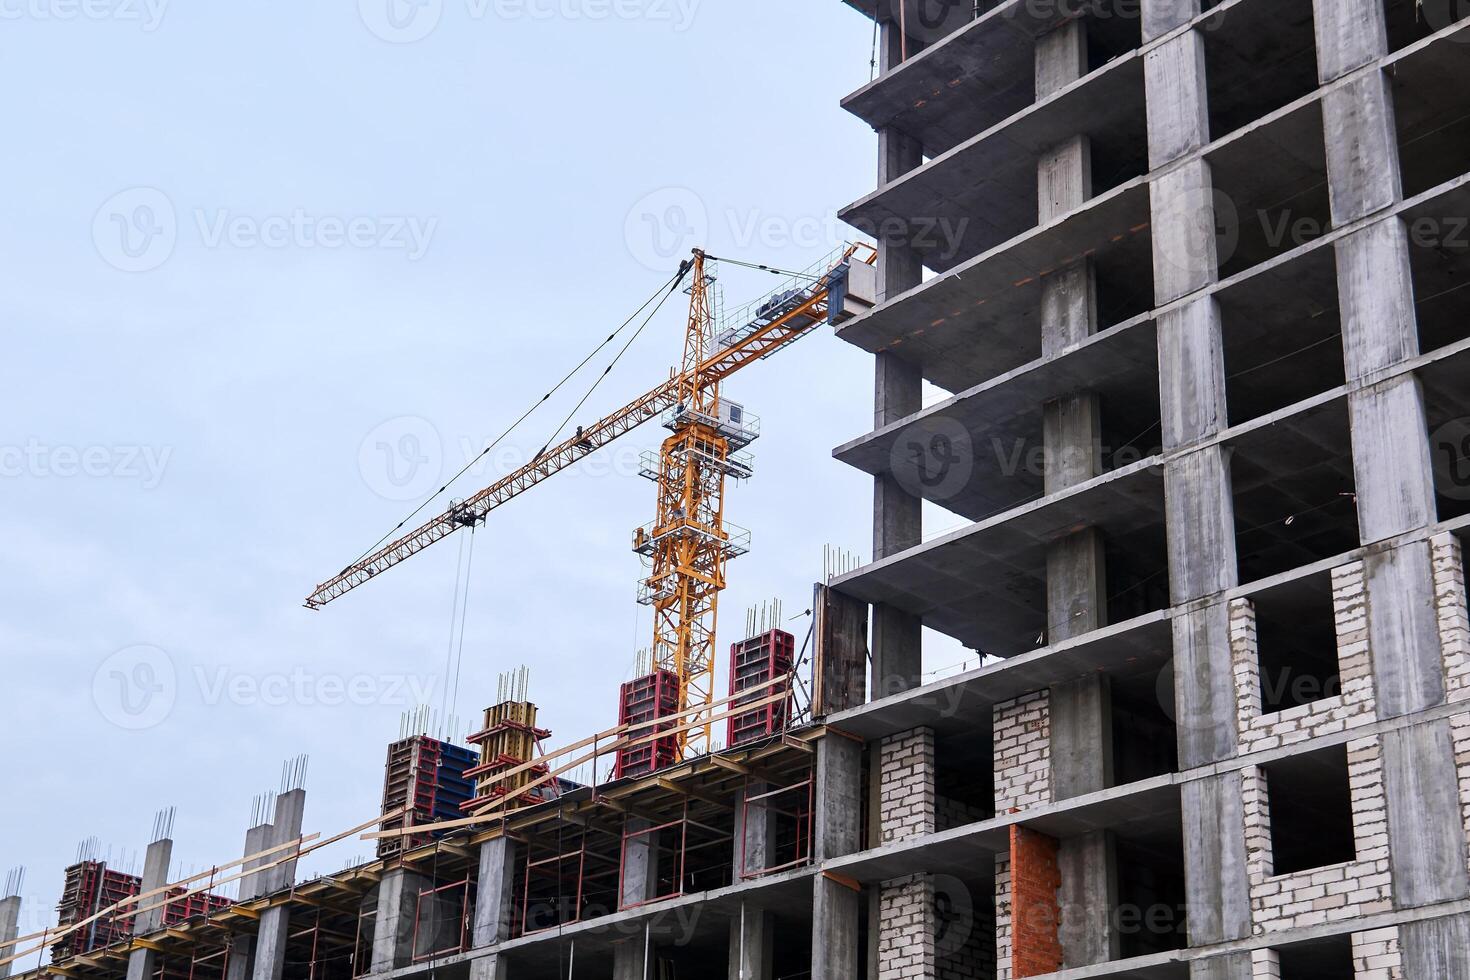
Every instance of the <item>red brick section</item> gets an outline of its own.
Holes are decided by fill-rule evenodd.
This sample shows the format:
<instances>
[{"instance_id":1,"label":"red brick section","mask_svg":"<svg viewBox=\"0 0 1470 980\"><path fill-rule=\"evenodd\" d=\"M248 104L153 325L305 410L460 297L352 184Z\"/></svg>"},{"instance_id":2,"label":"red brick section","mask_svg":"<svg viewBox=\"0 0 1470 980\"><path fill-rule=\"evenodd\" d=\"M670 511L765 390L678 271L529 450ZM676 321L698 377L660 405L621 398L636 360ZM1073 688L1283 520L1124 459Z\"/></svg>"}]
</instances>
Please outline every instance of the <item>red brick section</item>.
<instances>
[{"instance_id":1,"label":"red brick section","mask_svg":"<svg viewBox=\"0 0 1470 980\"><path fill-rule=\"evenodd\" d=\"M1057 839L1020 826L1012 826L1010 842L1012 905L1012 977L1017 979L1048 974L1061 969L1063 960L1059 936L1060 911L1058 897L1061 880L1058 862L1059 843Z\"/></svg>"}]
</instances>

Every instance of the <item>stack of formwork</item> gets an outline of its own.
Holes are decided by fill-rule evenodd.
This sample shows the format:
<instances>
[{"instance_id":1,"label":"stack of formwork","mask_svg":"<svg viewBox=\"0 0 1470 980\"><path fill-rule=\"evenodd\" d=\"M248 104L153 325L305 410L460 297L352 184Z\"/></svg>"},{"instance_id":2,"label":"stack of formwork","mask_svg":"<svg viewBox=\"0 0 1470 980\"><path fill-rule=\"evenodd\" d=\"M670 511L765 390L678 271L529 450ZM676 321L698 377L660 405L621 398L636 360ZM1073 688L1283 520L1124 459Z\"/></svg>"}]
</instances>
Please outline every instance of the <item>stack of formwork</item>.
<instances>
[{"instance_id":1,"label":"stack of formwork","mask_svg":"<svg viewBox=\"0 0 1470 980\"><path fill-rule=\"evenodd\" d=\"M553 798L556 792L554 782L542 781L550 770L545 764L528 765L541 751L541 744L552 733L536 726L538 708L534 703L522 701L506 701L486 709L482 730L469 736L467 741L480 745L480 764L464 772L465 777L477 780L474 799L465 804L465 809L474 810L507 797L529 804Z\"/></svg>"},{"instance_id":2,"label":"stack of formwork","mask_svg":"<svg viewBox=\"0 0 1470 980\"><path fill-rule=\"evenodd\" d=\"M169 891L169 902L164 909L164 926L175 926L194 918L206 916L230 906L233 902L227 897L202 892L189 894L187 888L180 886Z\"/></svg>"},{"instance_id":3,"label":"stack of formwork","mask_svg":"<svg viewBox=\"0 0 1470 980\"><path fill-rule=\"evenodd\" d=\"M68 867L65 872L65 884L61 901L58 905L58 924L63 929L89 919L99 911L139 894L141 887L141 878L108 869L103 861L85 860ZM62 958L105 947L130 936L132 931L132 919L107 915L85 925L63 939L53 950L53 955Z\"/></svg>"},{"instance_id":4,"label":"stack of formwork","mask_svg":"<svg viewBox=\"0 0 1470 980\"><path fill-rule=\"evenodd\" d=\"M677 725L676 715L679 711L680 685L678 676L671 671L659 670L622 685L620 690L619 727L636 726L624 736L633 744L618 750L616 755L615 778L644 775L660 770L677 762L679 758L679 743L676 735L652 737ZM670 721L655 725L647 723L666 716Z\"/></svg>"},{"instance_id":5,"label":"stack of formwork","mask_svg":"<svg viewBox=\"0 0 1470 980\"><path fill-rule=\"evenodd\" d=\"M732 747L772 736L787 729L791 716L791 694L789 686L773 682L790 674L794 666L795 652L795 637L784 630L771 630L732 645L730 655L730 694L734 699L730 710L736 710L745 705L769 702L732 716L727 721L727 745ZM784 693L786 697L773 701L769 700ZM744 696L741 691L752 691Z\"/></svg>"},{"instance_id":6,"label":"stack of formwork","mask_svg":"<svg viewBox=\"0 0 1470 980\"><path fill-rule=\"evenodd\" d=\"M385 830L427 825L468 816L466 804L476 796L476 784L471 774L481 757L474 750L424 735L414 735L391 744L387 752L382 808L384 814L402 811L401 815L382 822ZM429 841L437 835L430 832L401 837L379 839L378 857L390 857Z\"/></svg>"}]
</instances>

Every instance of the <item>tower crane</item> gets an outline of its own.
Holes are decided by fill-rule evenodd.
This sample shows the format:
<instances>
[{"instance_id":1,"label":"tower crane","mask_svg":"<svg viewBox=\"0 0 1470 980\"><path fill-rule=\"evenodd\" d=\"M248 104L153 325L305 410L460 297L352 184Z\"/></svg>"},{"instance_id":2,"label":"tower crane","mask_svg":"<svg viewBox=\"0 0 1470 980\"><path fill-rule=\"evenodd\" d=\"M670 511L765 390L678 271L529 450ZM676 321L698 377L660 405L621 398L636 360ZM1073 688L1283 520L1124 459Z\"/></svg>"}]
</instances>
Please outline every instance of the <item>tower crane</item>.
<instances>
[{"instance_id":1,"label":"tower crane","mask_svg":"<svg viewBox=\"0 0 1470 980\"><path fill-rule=\"evenodd\" d=\"M309 609L319 609L457 531L483 523L490 512L660 414L671 433L641 471L657 485L656 519L634 532L633 549L651 561L651 572L640 584L639 601L653 608L653 657L655 669L670 671L677 678L681 713L713 703L718 594L726 587L726 563L746 550L749 536L726 525L724 499L726 480L750 475L748 464L738 451L756 436L754 424L737 404L721 399L721 383L737 371L788 346L824 321L837 325L875 303L877 250L867 244L850 244L811 283L769 297L748 320L717 332L708 263L719 261L697 248L683 264L673 288L688 278L691 299L681 362L669 379L566 440L541 452L535 459L406 534L379 547L316 587L304 602ZM711 725L681 724L678 745L681 758L709 750Z\"/></svg>"}]
</instances>

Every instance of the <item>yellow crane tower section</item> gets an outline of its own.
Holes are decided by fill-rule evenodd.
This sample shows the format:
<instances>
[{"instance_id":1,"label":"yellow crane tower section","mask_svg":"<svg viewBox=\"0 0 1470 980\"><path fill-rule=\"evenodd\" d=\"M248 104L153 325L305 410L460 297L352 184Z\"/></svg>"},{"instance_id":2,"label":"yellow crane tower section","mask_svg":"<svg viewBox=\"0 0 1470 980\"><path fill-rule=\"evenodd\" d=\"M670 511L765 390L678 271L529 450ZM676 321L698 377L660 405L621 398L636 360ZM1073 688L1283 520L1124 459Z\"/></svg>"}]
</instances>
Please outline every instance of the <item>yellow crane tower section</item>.
<instances>
[{"instance_id":1,"label":"yellow crane tower section","mask_svg":"<svg viewBox=\"0 0 1470 980\"><path fill-rule=\"evenodd\" d=\"M317 610L454 532L483 522L489 512L660 414L671 433L643 472L658 485L656 520L634 532L634 549L651 561L651 572L639 587L639 600L654 609L654 667L675 673L680 685L680 711L707 706L714 700L718 593L726 587L726 562L748 549L748 533L727 527L724 505L726 478L750 475L748 464L738 452L755 436L754 424L739 405L721 400L721 383L737 371L788 346L823 322L839 323L874 304L876 249L861 243L845 247L837 260L805 286L768 299L750 319L717 333L707 265L715 260L697 248L683 268L691 299L681 364L667 381L536 457L533 461L397 539L388 542L316 587L304 602ZM690 717L691 730L679 736L681 757L709 750L710 726Z\"/></svg>"}]
</instances>

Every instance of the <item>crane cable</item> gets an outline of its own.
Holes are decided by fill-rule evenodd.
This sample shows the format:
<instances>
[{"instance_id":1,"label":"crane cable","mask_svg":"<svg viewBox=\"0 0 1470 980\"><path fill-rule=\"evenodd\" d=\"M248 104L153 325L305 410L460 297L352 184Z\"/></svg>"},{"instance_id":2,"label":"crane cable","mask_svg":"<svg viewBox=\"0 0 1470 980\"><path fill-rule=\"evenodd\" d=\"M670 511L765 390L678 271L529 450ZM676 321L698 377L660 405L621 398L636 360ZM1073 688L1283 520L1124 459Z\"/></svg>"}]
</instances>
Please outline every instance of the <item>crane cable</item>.
<instances>
[{"instance_id":1,"label":"crane cable","mask_svg":"<svg viewBox=\"0 0 1470 980\"><path fill-rule=\"evenodd\" d=\"M815 281L820 281L826 275L817 275L807 272L799 272L781 269L761 264L732 259L707 256L708 261L722 262L749 269L767 272L775 275L809 279Z\"/></svg>"},{"instance_id":2,"label":"crane cable","mask_svg":"<svg viewBox=\"0 0 1470 980\"><path fill-rule=\"evenodd\" d=\"M680 271L658 289L614 331L591 351L552 388L529 408L514 422L434 493L366 550L347 567L350 568L374 552L387 540L421 512L516 429L532 414L572 379L594 357L611 342L670 285L676 287L688 270L681 267Z\"/></svg>"},{"instance_id":3,"label":"crane cable","mask_svg":"<svg viewBox=\"0 0 1470 980\"><path fill-rule=\"evenodd\" d=\"M570 421L581 409L597 388L606 378L662 307L678 288L692 267L691 263L686 259L661 299L615 356L603 373L599 375L582 398L563 420L536 455L532 461L538 460L557 439Z\"/></svg>"}]
</instances>

